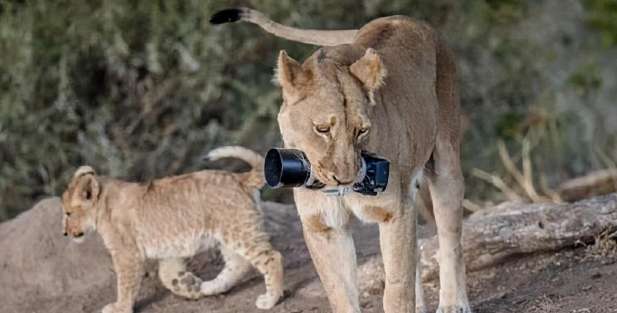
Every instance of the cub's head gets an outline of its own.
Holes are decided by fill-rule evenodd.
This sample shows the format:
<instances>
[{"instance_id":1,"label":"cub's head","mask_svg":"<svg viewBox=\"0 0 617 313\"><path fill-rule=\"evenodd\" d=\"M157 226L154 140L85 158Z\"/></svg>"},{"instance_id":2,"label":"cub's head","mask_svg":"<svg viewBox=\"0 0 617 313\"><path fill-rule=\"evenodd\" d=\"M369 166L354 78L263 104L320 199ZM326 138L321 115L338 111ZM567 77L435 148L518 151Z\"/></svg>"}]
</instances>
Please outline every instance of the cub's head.
<instances>
[{"instance_id":1,"label":"cub's head","mask_svg":"<svg viewBox=\"0 0 617 313\"><path fill-rule=\"evenodd\" d=\"M62 194L63 218L63 232L65 236L71 236L76 242L81 242L85 234L96 229L96 217L100 188L97 180L95 171L89 166L81 166L75 173L66 191Z\"/></svg>"},{"instance_id":2,"label":"cub's head","mask_svg":"<svg viewBox=\"0 0 617 313\"><path fill-rule=\"evenodd\" d=\"M283 104L278 115L279 126L286 147L298 149L305 152L317 179L330 186L349 185L355 180L361 165L360 153L371 130L371 123L368 113L374 105L373 95L383 84L387 72L381 58L374 49L360 50L351 46L339 46L332 48L323 48L317 51L301 65L287 55L285 51L281 51L278 61L276 78L282 88Z\"/></svg>"}]
</instances>

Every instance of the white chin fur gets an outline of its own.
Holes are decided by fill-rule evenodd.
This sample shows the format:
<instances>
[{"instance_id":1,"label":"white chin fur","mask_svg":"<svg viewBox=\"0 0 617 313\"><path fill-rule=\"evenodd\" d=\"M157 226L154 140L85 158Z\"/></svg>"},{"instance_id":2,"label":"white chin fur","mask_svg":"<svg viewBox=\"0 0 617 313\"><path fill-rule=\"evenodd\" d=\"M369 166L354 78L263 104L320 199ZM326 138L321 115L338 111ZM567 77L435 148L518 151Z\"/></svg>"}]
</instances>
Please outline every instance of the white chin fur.
<instances>
[{"instance_id":1,"label":"white chin fur","mask_svg":"<svg viewBox=\"0 0 617 313\"><path fill-rule=\"evenodd\" d=\"M85 235L84 236L78 237L74 237L72 238L73 242L80 244L81 243L84 241Z\"/></svg>"}]
</instances>

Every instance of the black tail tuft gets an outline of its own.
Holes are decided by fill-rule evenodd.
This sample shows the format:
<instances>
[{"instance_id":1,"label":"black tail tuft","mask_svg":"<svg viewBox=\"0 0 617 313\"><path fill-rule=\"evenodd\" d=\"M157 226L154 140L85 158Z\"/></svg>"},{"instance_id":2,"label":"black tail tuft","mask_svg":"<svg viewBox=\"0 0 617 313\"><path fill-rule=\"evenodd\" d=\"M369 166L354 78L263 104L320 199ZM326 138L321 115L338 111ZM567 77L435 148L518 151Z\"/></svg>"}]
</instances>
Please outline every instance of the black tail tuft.
<instances>
[{"instance_id":1,"label":"black tail tuft","mask_svg":"<svg viewBox=\"0 0 617 313\"><path fill-rule=\"evenodd\" d=\"M240 20L241 16L240 17L241 11L242 10L235 8L231 8L233 9L226 9L216 12L210 19L210 23L213 24L219 24L236 22L236 21Z\"/></svg>"}]
</instances>

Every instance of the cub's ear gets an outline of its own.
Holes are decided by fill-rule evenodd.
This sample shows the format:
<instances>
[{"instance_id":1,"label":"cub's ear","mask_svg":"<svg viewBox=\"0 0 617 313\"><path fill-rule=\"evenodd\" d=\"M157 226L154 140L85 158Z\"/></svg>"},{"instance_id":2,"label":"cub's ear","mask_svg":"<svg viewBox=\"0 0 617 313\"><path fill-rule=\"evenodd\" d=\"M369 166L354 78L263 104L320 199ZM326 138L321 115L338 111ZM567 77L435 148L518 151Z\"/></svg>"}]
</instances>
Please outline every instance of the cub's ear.
<instances>
[{"instance_id":1,"label":"cub's ear","mask_svg":"<svg viewBox=\"0 0 617 313\"><path fill-rule=\"evenodd\" d=\"M73 179L75 179L81 176L89 174L96 175L96 174L93 168L89 166L85 165L86 166L80 166L76 171L73 176Z\"/></svg>"},{"instance_id":2,"label":"cub's ear","mask_svg":"<svg viewBox=\"0 0 617 313\"><path fill-rule=\"evenodd\" d=\"M308 70L304 70L301 64L292 58L288 56L284 50L281 50L278 57L277 66L275 73L275 81L279 83L285 95L294 97L298 96L304 86L308 85L312 77L312 73Z\"/></svg>"},{"instance_id":3,"label":"cub's ear","mask_svg":"<svg viewBox=\"0 0 617 313\"><path fill-rule=\"evenodd\" d=\"M353 75L361 81L368 92L372 93L382 86L384 84L384 80L387 74L387 71L383 63L381 58L374 49L368 48L362 57L350 66L350 70Z\"/></svg>"},{"instance_id":4,"label":"cub's ear","mask_svg":"<svg viewBox=\"0 0 617 313\"><path fill-rule=\"evenodd\" d=\"M76 183L76 192L74 193L81 200L85 202L91 202L99 197L100 187L94 169L88 166L82 166L74 173L73 179Z\"/></svg>"}]
</instances>

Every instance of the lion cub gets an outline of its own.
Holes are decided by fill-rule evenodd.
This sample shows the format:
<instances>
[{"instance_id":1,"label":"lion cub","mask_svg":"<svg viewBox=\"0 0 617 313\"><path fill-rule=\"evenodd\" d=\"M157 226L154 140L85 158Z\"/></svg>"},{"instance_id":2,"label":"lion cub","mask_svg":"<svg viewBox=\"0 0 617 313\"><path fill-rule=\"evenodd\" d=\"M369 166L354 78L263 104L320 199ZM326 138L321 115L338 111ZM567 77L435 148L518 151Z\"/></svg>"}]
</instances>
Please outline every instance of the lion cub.
<instances>
[{"instance_id":1,"label":"lion cub","mask_svg":"<svg viewBox=\"0 0 617 313\"><path fill-rule=\"evenodd\" d=\"M77 170L62 197L64 215L63 219L64 235L70 235L79 242L87 231L98 231L111 255L117 278L117 301L104 307L103 313L128 313L132 312L143 274L145 259L159 259L159 277L164 285L175 294L191 299L223 293L232 288L253 266L265 277L266 293L258 297L255 305L262 310L272 308L283 295L283 270L281 254L272 247L263 226L263 215L259 206L258 189L264 185L262 169L264 159L253 151L239 147L222 147L212 151L207 155L210 160L233 157L243 160L252 166L252 170L245 173L233 173L222 171L208 170L155 180L146 184L133 183L96 175L95 171L89 166L82 166ZM200 252L218 245L225 262L224 268L214 280L204 281L186 269L185 260Z\"/></svg>"}]
</instances>

